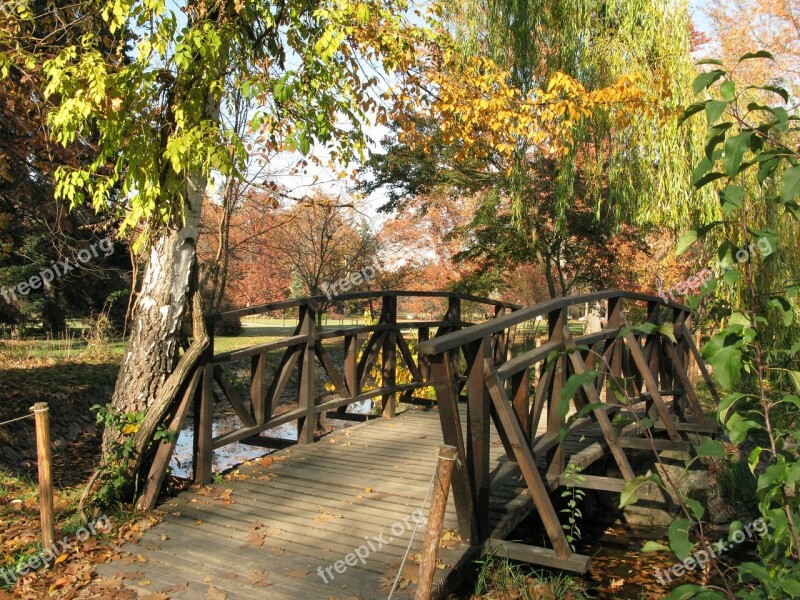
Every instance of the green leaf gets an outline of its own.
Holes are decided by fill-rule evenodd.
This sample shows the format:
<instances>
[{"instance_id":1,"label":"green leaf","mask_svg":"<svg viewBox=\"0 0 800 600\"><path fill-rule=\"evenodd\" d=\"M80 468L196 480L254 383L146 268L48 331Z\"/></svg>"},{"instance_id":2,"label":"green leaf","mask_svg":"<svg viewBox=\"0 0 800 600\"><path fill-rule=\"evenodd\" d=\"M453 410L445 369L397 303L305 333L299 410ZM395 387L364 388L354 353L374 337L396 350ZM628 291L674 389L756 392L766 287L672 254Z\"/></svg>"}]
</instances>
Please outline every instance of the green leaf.
<instances>
[{"instance_id":1,"label":"green leaf","mask_svg":"<svg viewBox=\"0 0 800 600\"><path fill-rule=\"evenodd\" d=\"M663 544L653 541L647 541L641 549L641 552L646 553L656 552L663 551L667 551L670 549Z\"/></svg>"},{"instance_id":2,"label":"green leaf","mask_svg":"<svg viewBox=\"0 0 800 600\"><path fill-rule=\"evenodd\" d=\"M719 194L722 206L723 212L725 216L729 216L737 209L741 207L745 191L743 187L735 184L729 184Z\"/></svg>"},{"instance_id":3,"label":"green leaf","mask_svg":"<svg viewBox=\"0 0 800 600\"><path fill-rule=\"evenodd\" d=\"M716 100L710 100L705 103L705 109L707 120L709 125L713 125L722 115L728 105L728 102Z\"/></svg>"},{"instance_id":4,"label":"green leaf","mask_svg":"<svg viewBox=\"0 0 800 600\"><path fill-rule=\"evenodd\" d=\"M780 586L782 590L786 593L792 598L796 598L800 597L800 581L795 579L785 578L780 578Z\"/></svg>"},{"instance_id":5,"label":"green leaf","mask_svg":"<svg viewBox=\"0 0 800 600\"><path fill-rule=\"evenodd\" d=\"M692 116L704 110L706 102L698 102L689 105L683 112L680 116L678 120L678 125L680 125Z\"/></svg>"},{"instance_id":6,"label":"green leaf","mask_svg":"<svg viewBox=\"0 0 800 600\"><path fill-rule=\"evenodd\" d=\"M787 370L794 385L798 395L800 395L800 371Z\"/></svg>"},{"instance_id":7,"label":"green leaf","mask_svg":"<svg viewBox=\"0 0 800 600\"><path fill-rule=\"evenodd\" d=\"M710 71L698 74L693 83L693 92L696 96L702 90L706 89L719 79L725 75L725 71L719 69L715 69Z\"/></svg>"},{"instance_id":8,"label":"green leaf","mask_svg":"<svg viewBox=\"0 0 800 600\"><path fill-rule=\"evenodd\" d=\"M749 147L751 139L753 136L753 131L746 131L728 139L725 144L725 153L722 160L723 166L728 176L732 177L737 174L743 158L746 151Z\"/></svg>"},{"instance_id":9,"label":"green leaf","mask_svg":"<svg viewBox=\"0 0 800 600\"><path fill-rule=\"evenodd\" d=\"M690 522L684 518L676 518L671 523L668 530L670 547L679 559L682 561L690 556L692 545L689 535Z\"/></svg>"},{"instance_id":10,"label":"green leaf","mask_svg":"<svg viewBox=\"0 0 800 600\"><path fill-rule=\"evenodd\" d=\"M748 465L751 471L751 473L755 474L755 471L758 466L760 459L761 454L765 449L757 445L751 452L748 457Z\"/></svg>"},{"instance_id":11,"label":"green leaf","mask_svg":"<svg viewBox=\"0 0 800 600\"><path fill-rule=\"evenodd\" d=\"M684 501L698 520L698 521L702 519L705 512L705 509L702 504L698 501L694 499L690 498L685 498Z\"/></svg>"},{"instance_id":12,"label":"green leaf","mask_svg":"<svg viewBox=\"0 0 800 600\"><path fill-rule=\"evenodd\" d=\"M720 88L720 92L723 98L727 100L733 100L736 94L735 87L736 87L734 82L730 80L726 80L721 84Z\"/></svg>"},{"instance_id":13,"label":"green leaf","mask_svg":"<svg viewBox=\"0 0 800 600\"><path fill-rule=\"evenodd\" d=\"M698 237L698 229L690 229L684 233L678 241L676 249L676 256L679 256L683 254L688 251L691 246L697 241Z\"/></svg>"},{"instance_id":14,"label":"green leaf","mask_svg":"<svg viewBox=\"0 0 800 600\"><path fill-rule=\"evenodd\" d=\"M760 430L763 427L758 423L752 420L744 419L736 420L734 423L733 417L728 423L728 427L731 443L737 444L743 441L746 437L748 432L752 429Z\"/></svg>"},{"instance_id":15,"label":"green leaf","mask_svg":"<svg viewBox=\"0 0 800 600\"><path fill-rule=\"evenodd\" d=\"M773 296L768 299L767 303L768 305L776 308L781 316L784 326L789 327L792 323L794 319L794 312L791 303L785 298L778 296Z\"/></svg>"},{"instance_id":16,"label":"green leaf","mask_svg":"<svg viewBox=\"0 0 800 600\"><path fill-rule=\"evenodd\" d=\"M725 330L712 336L703 348L702 355L712 366L715 374L722 387L729 389L734 387L739 378L741 368L742 342L740 335L729 330Z\"/></svg>"},{"instance_id":17,"label":"green leaf","mask_svg":"<svg viewBox=\"0 0 800 600\"><path fill-rule=\"evenodd\" d=\"M732 286L736 284L741 278L742 274L738 269L734 268L730 268L725 271L722 278L725 283Z\"/></svg>"},{"instance_id":18,"label":"green leaf","mask_svg":"<svg viewBox=\"0 0 800 600\"><path fill-rule=\"evenodd\" d=\"M766 85L762 86L758 86L758 89L760 89L774 93L780 96L784 101L788 103L790 96L787 90L783 88L775 86Z\"/></svg>"},{"instance_id":19,"label":"green leaf","mask_svg":"<svg viewBox=\"0 0 800 600\"><path fill-rule=\"evenodd\" d=\"M715 181L715 180L727 177L725 173L715 172L709 172L699 179L692 182L695 188L699 189L711 182Z\"/></svg>"},{"instance_id":20,"label":"green leaf","mask_svg":"<svg viewBox=\"0 0 800 600\"><path fill-rule=\"evenodd\" d=\"M703 65L707 64L714 65L723 66L723 64L722 60L713 58L706 58L696 62L697 65Z\"/></svg>"},{"instance_id":21,"label":"green leaf","mask_svg":"<svg viewBox=\"0 0 800 600\"><path fill-rule=\"evenodd\" d=\"M755 52L750 52L746 53L739 57L738 62L740 63L746 60L764 58L774 61L774 56L770 52L763 50Z\"/></svg>"},{"instance_id":22,"label":"green leaf","mask_svg":"<svg viewBox=\"0 0 800 600\"><path fill-rule=\"evenodd\" d=\"M719 441L710 439L705 441L700 445L695 447L695 449L697 456L706 457L725 458L727 455L723 445Z\"/></svg>"},{"instance_id":23,"label":"green leaf","mask_svg":"<svg viewBox=\"0 0 800 600\"><path fill-rule=\"evenodd\" d=\"M583 373L571 375L562 389L561 398L562 402L567 402L574 397L577 392L583 385L592 383L599 375L599 371L588 371ZM565 413L562 417L566 415Z\"/></svg>"},{"instance_id":24,"label":"green leaf","mask_svg":"<svg viewBox=\"0 0 800 600\"><path fill-rule=\"evenodd\" d=\"M794 200L800 193L800 166L795 166L786 170L782 176L781 185L781 202L786 203Z\"/></svg>"},{"instance_id":25,"label":"green leaf","mask_svg":"<svg viewBox=\"0 0 800 600\"><path fill-rule=\"evenodd\" d=\"M695 584L684 584L672 590L670 594L662 600L687 600L695 596L697 592L702 592L703 588L699 585Z\"/></svg>"},{"instance_id":26,"label":"green leaf","mask_svg":"<svg viewBox=\"0 0 800 600\"><path fill-rule=\"evenodd\" d=\"M713 221L707 225L697 228L688 230L682 235L677 244L676 251L676 256L680 256L688 250L694 242L703 237L713 228L721 224L723 221Z\"/></svg>"},{"instance_id":27,"label":"green leaf","mask_svg":"<svg viewBox=\"0 0 800 600\"><path fill-rule=\"evenodd\" d=\"M627 506L635 503L638 501L638 497L637 493L639 488L650 480L648 476L636 476L634 479L627 481L622 492L621 491L619 508L623 508Z\"/></svg>"}]
</instances>

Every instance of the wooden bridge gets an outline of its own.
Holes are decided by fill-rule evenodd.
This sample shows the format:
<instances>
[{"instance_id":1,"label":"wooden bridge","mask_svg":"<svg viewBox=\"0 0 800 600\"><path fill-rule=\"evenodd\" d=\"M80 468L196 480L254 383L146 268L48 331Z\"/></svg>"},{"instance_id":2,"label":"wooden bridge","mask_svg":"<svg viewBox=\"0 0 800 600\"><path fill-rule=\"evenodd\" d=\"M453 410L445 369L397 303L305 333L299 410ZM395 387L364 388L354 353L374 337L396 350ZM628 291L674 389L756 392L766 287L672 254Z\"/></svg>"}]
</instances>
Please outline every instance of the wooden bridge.
<instances>
[{"instance_id":1,"label":"wooden bridge","mask_svg":"<svg viewBox=\"0 0 800 600\"><path fill-rule=\"evenodd\" d=\"M425 520L420 517L441 443L456 447L459 459L440 549L435 590L450 590L473 560L490 550L532 563L580 572L588 570L589 558L572 553L549 494L566 484L619 493L635 476L625 450L691 450L686 433L716 433L716 426L704 416L686 367L693 356L714 397L714 388L692 337L689 309L654 297L615 290L552 300L527 308L483 298L445 293L390 291L341 295L337 301L381 303L377 323L354 327L318 328L317 310L322 298L309 298L244 309L207 318L210 333L223 317L242 317L279 310L297 310L297 325L293 335L251 347L215 354L213 343L169 418L168 427L179 430L192 411L195 419L194 486L159 507L166 519L129 548L133 558L101 567L101 575L123 575L130 586L188 599L224 593L230 598L386 598L395 584L394 598L413 598ZM236 470L225 483L211 485L213 451L237 441L281 450ZM349 405L375 399L382 417L315 439L317 415L352 420L367 419L347 411ZM139 501L141 507L154 507L176 442L164 441L154 451L151 469ZM568 309L590 302L605 305L606 323L602 330L586 334L569 330ZM398 320L398 306L419 299L442 302L443 316L437 320ZM543 546L533 546L505 539L532 512L541 517ZM612 456L622 478L583 474L580 483L568 478L567 463L584 469L607 456ZM229 403L241 426L213 436L212 423L215 402ZM296 421L297 440L278 439L269 431ZM230 367L236 364L247 374L244 394ZM491 316L476 325L461 317L465 313ZM399 569L416 529L404 569ZM436 400L423 392L433 384ZM341 343L341 356L332 350Z\"/></svg>"}]
</instances>

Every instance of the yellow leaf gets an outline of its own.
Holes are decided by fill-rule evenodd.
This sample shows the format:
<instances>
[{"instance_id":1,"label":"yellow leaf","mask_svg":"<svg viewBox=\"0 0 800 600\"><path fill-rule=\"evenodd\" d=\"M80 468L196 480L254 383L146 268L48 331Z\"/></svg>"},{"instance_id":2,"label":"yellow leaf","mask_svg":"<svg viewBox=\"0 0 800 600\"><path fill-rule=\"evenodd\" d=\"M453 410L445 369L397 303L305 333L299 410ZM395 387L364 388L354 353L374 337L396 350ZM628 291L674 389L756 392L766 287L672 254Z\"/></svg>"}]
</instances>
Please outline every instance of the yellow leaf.
<instances>
[{"instance_id":1,"label":"yellow leaf","mask_svg":"<svg viewBox=\"0 0 800 600\"><path fill-rule=\"evenodd\" d=\"M56 558L54 562L55 564L59 564L67 560L68 556L68 553L63 553Z\"/></svg>"}]
</instances>

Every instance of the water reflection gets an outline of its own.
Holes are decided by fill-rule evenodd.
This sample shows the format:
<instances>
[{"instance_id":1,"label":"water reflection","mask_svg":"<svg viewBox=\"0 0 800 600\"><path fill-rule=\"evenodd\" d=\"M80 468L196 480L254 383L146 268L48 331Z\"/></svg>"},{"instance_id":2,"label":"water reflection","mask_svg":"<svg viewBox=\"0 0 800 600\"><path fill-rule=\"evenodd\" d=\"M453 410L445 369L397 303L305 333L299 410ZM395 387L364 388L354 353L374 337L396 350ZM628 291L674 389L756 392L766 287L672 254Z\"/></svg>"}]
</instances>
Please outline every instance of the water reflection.
<instances>
[{"instance_id":1,"label":"water reflection","mask_svg":"<svg viewBox=\"0 0 800 600\"><path fill-rule=\"evenodd\" d=\"M224 471L244 462L269 454L275 450L236 442L223 447L213 452L212 468L214 472ZM191 477L191 467L194 433L194 421L190 415L179 435L170 465L172 474L181 477ZM241 421L228 403L215 405L212 429L214 437L242 427ZM290 440L297 440L297 422L291 422L264 432L265 436ZM348 413L368 414L372 406L372 400L365 400L348 406ZM328 418L324 421L330 429L339 430L354 424L354 422Z\"/></svg>"}]
</instances>

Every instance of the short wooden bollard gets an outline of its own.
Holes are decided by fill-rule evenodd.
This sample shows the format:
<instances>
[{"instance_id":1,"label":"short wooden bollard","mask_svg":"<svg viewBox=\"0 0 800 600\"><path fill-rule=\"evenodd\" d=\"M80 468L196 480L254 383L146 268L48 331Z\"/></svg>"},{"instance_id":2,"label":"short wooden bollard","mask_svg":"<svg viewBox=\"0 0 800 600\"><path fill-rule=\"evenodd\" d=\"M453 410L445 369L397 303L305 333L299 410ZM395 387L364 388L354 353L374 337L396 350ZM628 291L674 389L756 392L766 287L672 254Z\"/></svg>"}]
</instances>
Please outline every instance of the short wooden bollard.
<instances>
[{"instance_id":1,"label":"short wooden bollard","mask_svg":"<svg viewBox=\"0 0 800 600\"><path fill-rule=\"evenodd\" d=\"M456 447L444 445L439 448L439 457L435 474L433 496L428 521L426 535L423 547L415 598L417 600L429 600L431 596L432 585L437 561L438 550L452 477L453 470L457 456Z\"/></svg>"},{"instance_id":2,"label":"short wooden bollard","mask_svg":"<svg viewBox=\"0 0 800 600\"><path fill-rule=\"evenodd\" d=\"M35 418L40 505L40 518L42 533L42 547L47 548L52 546L55 540L54 517L54 508L52 478L50 442L49 415L49 408L48 403L35 403L32 408Z\"/></svg>"}]
</instances>

